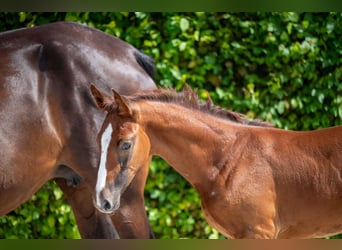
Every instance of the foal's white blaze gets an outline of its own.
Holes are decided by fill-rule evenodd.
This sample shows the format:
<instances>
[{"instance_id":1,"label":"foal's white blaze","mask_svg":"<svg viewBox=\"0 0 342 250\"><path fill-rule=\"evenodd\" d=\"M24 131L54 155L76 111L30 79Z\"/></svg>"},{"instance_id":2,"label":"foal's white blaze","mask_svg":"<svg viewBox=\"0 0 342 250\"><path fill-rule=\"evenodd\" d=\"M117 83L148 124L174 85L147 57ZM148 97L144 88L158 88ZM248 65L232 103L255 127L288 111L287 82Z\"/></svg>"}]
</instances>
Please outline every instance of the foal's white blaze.
<instances>
[{"instance_id":1,"label":"foal's white blaze","mask_svg":"<svg viewBox=\"0 0 342 250\"><path fill-rule=\"evenodd\" d=\"M106 167L107 158L109 145L112 138L112 133L113 129L111 124L109 122L109 124L104 131L101 138L101 155L99 168L98 173L96 188L96 192L97 202L101 201L100 200L100 193L103 189L105 187L106 181L107 172Z\"/></svg>"}]
</instances>

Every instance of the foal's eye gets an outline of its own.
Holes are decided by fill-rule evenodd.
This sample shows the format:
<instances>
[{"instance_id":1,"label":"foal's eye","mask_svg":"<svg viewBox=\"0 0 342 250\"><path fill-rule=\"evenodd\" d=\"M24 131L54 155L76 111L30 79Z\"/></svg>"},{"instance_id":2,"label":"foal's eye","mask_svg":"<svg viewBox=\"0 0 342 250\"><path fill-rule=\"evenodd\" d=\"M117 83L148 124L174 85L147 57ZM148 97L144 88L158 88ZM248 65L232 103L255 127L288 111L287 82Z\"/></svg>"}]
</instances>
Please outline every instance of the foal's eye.
<instances>
[{"instance_id":1,"label":"foal's eye","mask_svg":"<svg viewBox=\"0 0 342 250\"><path fill-rule=\"evenodd\" d=\"M129 142L123 142L121 146L121 149L125 151L130 149L131 147L131 143Z\"/></svg>"}]
</instances>

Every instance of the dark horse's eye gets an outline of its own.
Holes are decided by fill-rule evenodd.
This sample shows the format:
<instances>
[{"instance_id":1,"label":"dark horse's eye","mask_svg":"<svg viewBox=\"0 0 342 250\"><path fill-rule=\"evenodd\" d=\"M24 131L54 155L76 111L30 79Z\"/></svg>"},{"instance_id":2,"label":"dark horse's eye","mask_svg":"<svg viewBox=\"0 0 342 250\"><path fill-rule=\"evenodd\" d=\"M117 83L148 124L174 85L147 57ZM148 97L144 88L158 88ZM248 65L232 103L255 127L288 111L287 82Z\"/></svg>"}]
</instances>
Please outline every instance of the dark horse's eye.
<instances>
[{"instance_id":1,"label":"dark horse's eye","mask_svg":"<svg viewBox=\"0 0 342 250\"><path fill-rule=\"evenodd\" d=\"M129 142L123 142L121 146L121 149L125 151L130 149L131 147L131 143Z\"/></svg>"}]
</instances>

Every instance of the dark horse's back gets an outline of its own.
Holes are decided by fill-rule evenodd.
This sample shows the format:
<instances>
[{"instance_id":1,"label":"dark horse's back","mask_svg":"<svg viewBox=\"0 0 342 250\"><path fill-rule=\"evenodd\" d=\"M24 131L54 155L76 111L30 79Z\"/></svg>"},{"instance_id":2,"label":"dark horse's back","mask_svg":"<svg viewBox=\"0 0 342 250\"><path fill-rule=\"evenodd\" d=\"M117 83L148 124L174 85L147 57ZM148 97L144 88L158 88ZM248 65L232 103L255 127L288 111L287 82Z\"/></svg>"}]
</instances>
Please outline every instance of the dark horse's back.
<instances>
[{"instance_id":1,"label":"dark horse's back","mask_svg":"<svg viewBox=\"0 0 342 250\"><path fill-rule=\"evenodd\" d=\"M64 192L73 209L82 237L112 237L115 233L108 216L97 214L92 205L91 193L96 181L98 154L96 135L104 117L96 108L89 91L90 82L94 82L108 92L112 87L124 94L131 94L139 90L155 88L154 79L154 65L151 59L127 43L104 32L75 23L59 22L32 28L22 29L0 33L0 148L0 215L4 215L12 210L31 197L48 179L55 179ZM143 200L141 188L145 180L147 172L143 174L133 187L132 195L138 196L139 203L135 209L140 211L139 219L143 221L143 230L137 232L125 222L121 225L120 216L125 218L125 212L112 217L118 225L120 237L148 237L149 229L145 213L142 213Z\"/></svg>"}]
</instances>

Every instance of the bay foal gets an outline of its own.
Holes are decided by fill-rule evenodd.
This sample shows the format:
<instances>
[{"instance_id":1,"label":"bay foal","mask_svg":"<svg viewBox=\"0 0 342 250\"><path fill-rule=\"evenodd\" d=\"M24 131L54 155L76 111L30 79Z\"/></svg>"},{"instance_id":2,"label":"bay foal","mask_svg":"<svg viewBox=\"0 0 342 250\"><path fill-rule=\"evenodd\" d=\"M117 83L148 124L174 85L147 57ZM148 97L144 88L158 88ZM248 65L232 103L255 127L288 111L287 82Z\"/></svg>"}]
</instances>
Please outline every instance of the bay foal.
<instances>
[{"instance_id":1,"label":"bay foal","mask_svg":"<svg viewBox=\"0 0 342 250\"><path fill-rule=\"evenodd\" d=\"M101 157L96 188L95 203L99 210L110 214L120 207L120 196L135 174L154 155L159 155L192 184L201 197L202 207L208 223L229 238L306 238L321 237L339 233L342 229L342 126L307 132L298 132L272 128L269 124L258 121L248 121L242 115L214 106L211 101L204 103L198 100L197 95L189 87L179 94L170 89L160 89L131 96L122 96L113 90L114 97L101 92L92 84L91 90L99 108L108 112L107 116L99 133L98 140L101 150Z\"/></svg>"}]
</instances>

